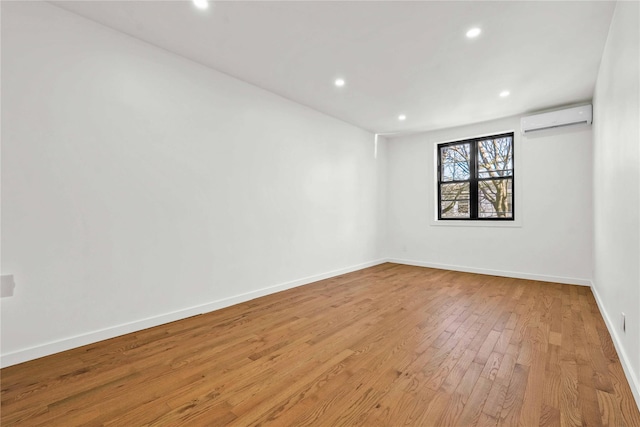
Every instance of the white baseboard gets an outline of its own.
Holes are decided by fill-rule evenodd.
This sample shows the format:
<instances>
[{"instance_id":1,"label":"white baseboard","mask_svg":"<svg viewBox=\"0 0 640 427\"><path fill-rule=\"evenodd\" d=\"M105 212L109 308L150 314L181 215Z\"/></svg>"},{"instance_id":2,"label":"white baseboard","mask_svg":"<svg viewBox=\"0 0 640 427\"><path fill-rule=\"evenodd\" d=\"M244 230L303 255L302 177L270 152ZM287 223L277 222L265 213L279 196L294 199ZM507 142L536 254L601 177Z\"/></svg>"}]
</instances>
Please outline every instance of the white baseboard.
<instances>
[{"instance_id":1,"label":"white baseboard","mask_svg":"<svg viewBox=\"0 0 640 427\"><path fill-rule=\"evenodd\" d=\"M390 258L387 262L416 266L440 269L457 271L495 276L515 278L539 281L586 286L591 286L590 279L585 279L555 276L551 276L527 273L487 269L454 265L433 263L420 261Z\"/></svg>"},{"instance_id":2,"label":"white baseboard","mask_svg":"<svg viewBox=\"0 0 640 427\"><path fill-rule=\"evenodd\" d=\"M633 394L636 404L640 411L640 382L630 363L629 358L623 346L618 333L599 295L596 287L592 284L591 289L609 332L621 362L624 372Z\"/></svg>"},{"instance_id":3,"label":"white baseboard","mask_svg":"<svg viewBox=\"0 0 640 427\"><path fill-rule=\"evenodd\" d=\"M355 271L384 263L387 260L381 259L319 274L229 297L196 306L190 307L167 313L74 336L0 355L0 367L6 367L75 348L123 335L201 314L213 311L260 297Z\"/></svg>"}]
</instances>

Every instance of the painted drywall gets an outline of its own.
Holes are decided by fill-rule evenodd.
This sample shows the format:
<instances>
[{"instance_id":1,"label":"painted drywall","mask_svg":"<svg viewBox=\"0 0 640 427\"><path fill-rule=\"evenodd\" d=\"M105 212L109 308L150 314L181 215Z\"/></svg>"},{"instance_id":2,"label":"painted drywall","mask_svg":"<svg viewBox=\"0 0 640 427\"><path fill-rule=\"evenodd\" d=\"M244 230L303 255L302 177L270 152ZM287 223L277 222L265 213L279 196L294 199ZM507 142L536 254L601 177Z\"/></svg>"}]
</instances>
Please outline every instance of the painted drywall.
<instances>
[{"instance_id":1,"label":"painted drywall","mask_svg":"<svg viewBox=\"0 0 640 427\"><path fill-rule=\"evenodd\" d=\"M382 261L386 252L388 236L387 221L387 169L387 139L381 135L377 135L374 139L374 144L375 156L378 160L377 167L377 193L378 197L377 230L377 254Z\"/></svg>"},{"instance_id":2,"label":"painted drywall","mask_svg":"<svg viewBox=\"0 0 640 427\"><path fill-rule=\"evenodd\" d=\"M15 277L14 296L2 299L2 360L5 365L203 311L373 263L377 258L380 198L377 189L383 148L374 156L374 135L40 1L2 4L2 274Z\"/></svg>"},{"instance_id":3,"label":"painted drywall","mask_svg":"<svg viewBox=\"0 0 640 427\"><path fill-rule=\"evenodd\" d=\"M618 2L611 25L600 68L594 95L594 137L593 174L594 190L593 202L594 220L594 289L599 301L601 309L616 343L637 401L640 406L640 312L640 99L640 63L639 22L640 6L639 2ZM622 331L621 312L626 313L626 332Z\"/></svg>"},{"instance_id":4,"label":"painted drywall","mask_svg":"<svg viewBox=\"0 0 640 427\"><path fill-rule=\"evenodd\" d=\"M406 263L466 271L588 285L591 278L592 235L591 194L591 157L592 137L591 126L584 125L541 131L530 136L520 136L520 117L512 117L490 122L390 139L387 144L388 202L388 257ZM441 222L436 222L435 147L437 143L504 132L514 130L515 156L515 223L498 225L489 224L484 226Z\"/></svg>"}]
</instances>

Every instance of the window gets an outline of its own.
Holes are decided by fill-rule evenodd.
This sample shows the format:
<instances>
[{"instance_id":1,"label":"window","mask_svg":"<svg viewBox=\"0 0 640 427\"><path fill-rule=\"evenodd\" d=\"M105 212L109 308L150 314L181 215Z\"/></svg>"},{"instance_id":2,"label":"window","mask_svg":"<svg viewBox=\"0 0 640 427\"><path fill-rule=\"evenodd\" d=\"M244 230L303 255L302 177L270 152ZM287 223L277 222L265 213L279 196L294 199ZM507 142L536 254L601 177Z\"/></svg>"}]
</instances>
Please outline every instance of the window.
<instances>
[{"instance_id":1,"label":"window","mask_svg":"<svg viewBox=\"0 0 640 427\"><path fill-rule=\"evenodd\" d=\"M514 188L513 133L504 134L440 144L437 146L438 160L438 220L469 220L514 221Z\"/></svg>"}]
</instances>

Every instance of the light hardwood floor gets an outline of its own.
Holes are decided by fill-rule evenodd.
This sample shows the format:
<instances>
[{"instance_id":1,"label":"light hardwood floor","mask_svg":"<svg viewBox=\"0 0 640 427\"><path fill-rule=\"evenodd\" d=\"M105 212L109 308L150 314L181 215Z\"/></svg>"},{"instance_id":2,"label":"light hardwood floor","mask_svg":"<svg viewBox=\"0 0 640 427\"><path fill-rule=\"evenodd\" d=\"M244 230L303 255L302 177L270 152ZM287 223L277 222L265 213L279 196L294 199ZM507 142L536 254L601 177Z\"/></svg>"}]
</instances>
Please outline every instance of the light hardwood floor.
<instances>
[{"instance_id":1,"label":"light hardwood floor","mask_svg":"<svg viewBox=\"0 0 640 427\"><path fill-rule=\"evenodd\" d=\"M640 416L609 335L589 288L389 264L384 264L202 315L2 369L2 426L63 426L94 425L121 426L166 425L214 426L332 426L347 425L376 426L640 426Z\"/></svg>"}]
</instances>

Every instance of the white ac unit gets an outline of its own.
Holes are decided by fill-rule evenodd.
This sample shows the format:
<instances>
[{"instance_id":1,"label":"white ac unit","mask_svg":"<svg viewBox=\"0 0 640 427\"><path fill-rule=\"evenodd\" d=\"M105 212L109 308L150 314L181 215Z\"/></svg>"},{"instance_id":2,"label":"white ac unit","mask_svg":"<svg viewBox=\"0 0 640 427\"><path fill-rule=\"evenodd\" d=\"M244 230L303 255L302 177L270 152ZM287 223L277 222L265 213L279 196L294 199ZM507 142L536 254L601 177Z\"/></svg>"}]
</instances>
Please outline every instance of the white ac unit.
<instances>
[{"instance_id":1,"label":"white ac unit","mask_svg":"<svg viewBox=\"0 0 640 427\"><path fill-rule=\"evenodd\" d=\"M521 130L523 135L534 131L583 123L592 124L592 105L586 105L584 106L576 107L544 113L529 116L521 118Z\"/></svg>"}]
</instances>

